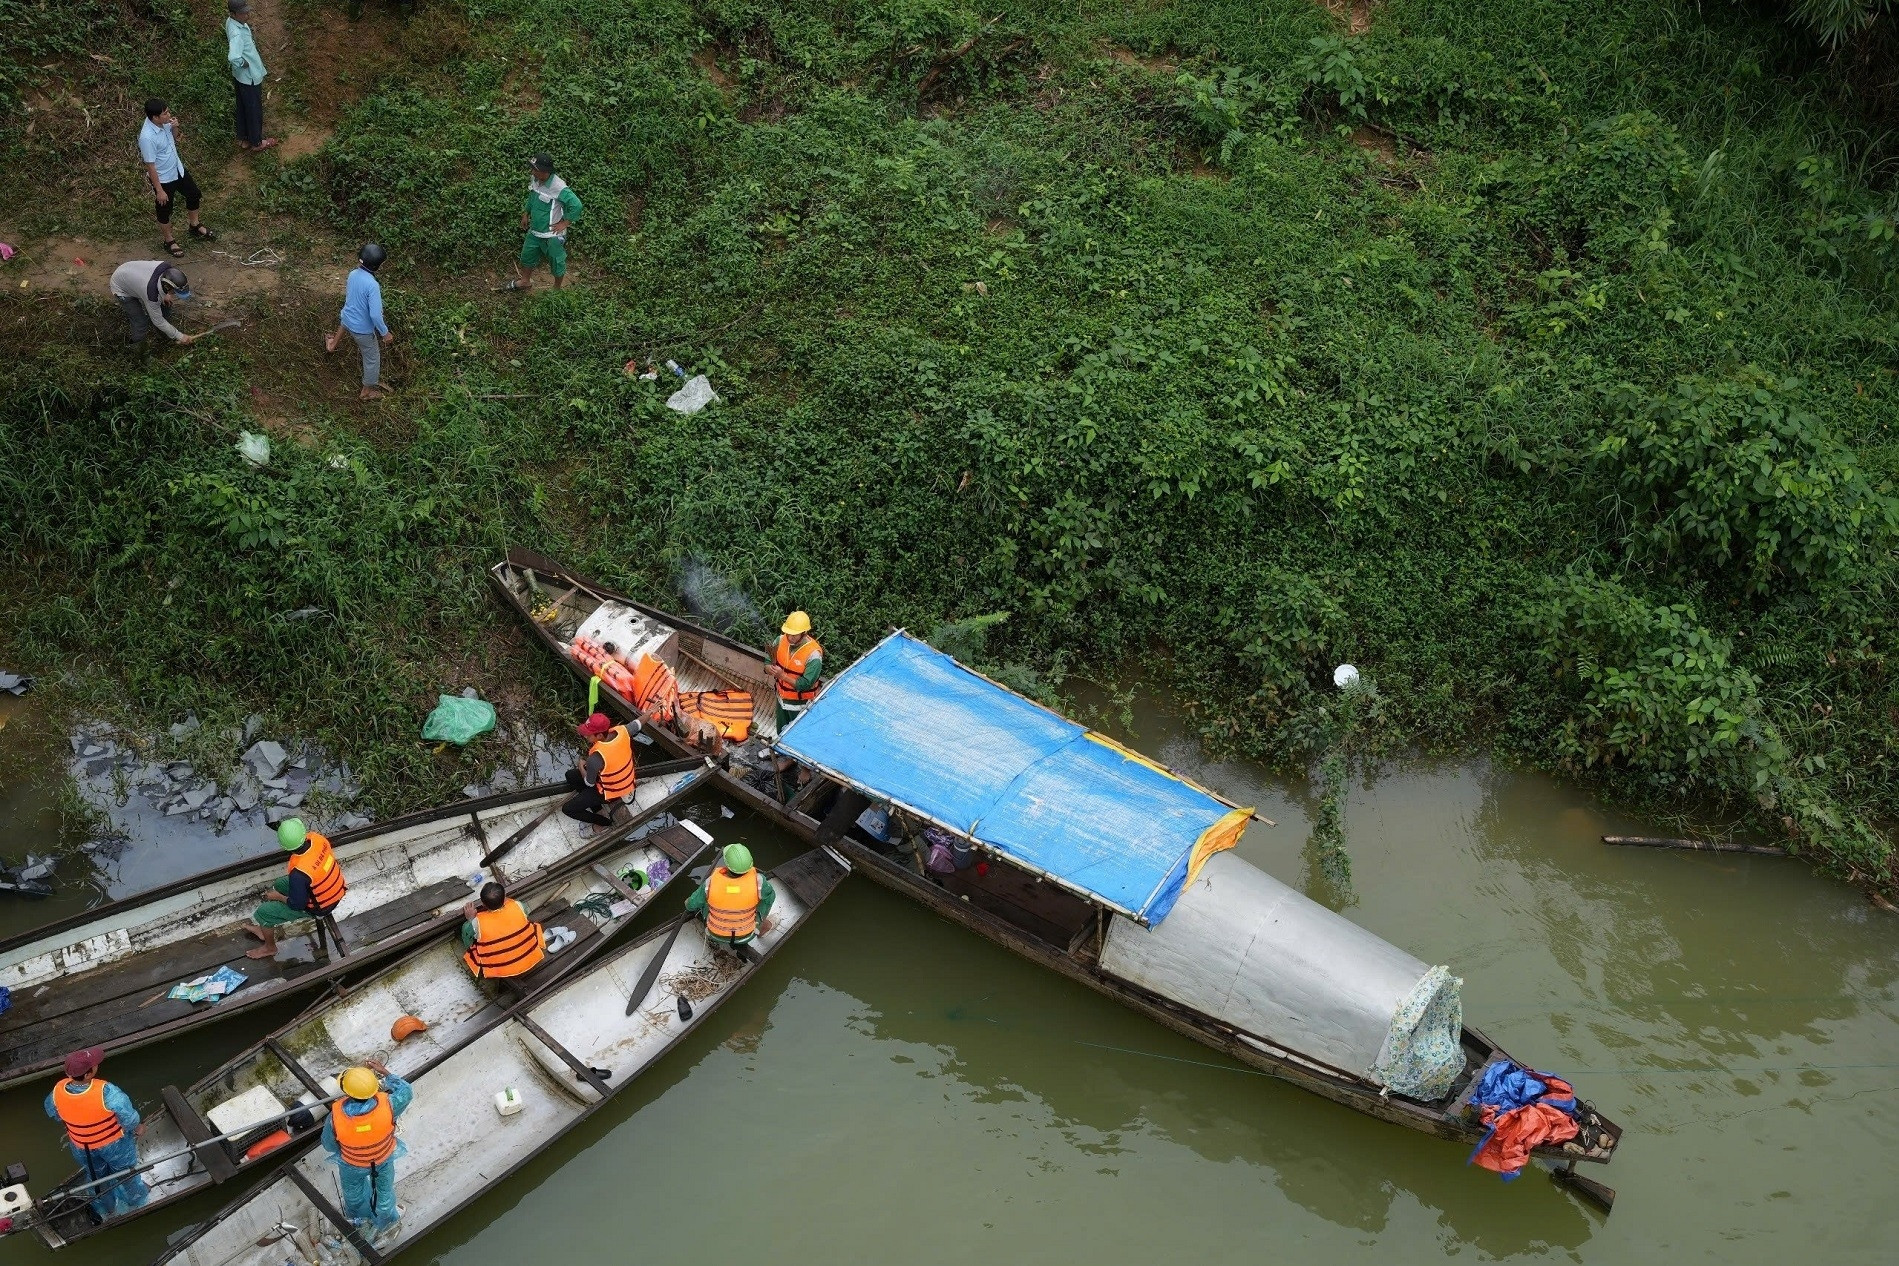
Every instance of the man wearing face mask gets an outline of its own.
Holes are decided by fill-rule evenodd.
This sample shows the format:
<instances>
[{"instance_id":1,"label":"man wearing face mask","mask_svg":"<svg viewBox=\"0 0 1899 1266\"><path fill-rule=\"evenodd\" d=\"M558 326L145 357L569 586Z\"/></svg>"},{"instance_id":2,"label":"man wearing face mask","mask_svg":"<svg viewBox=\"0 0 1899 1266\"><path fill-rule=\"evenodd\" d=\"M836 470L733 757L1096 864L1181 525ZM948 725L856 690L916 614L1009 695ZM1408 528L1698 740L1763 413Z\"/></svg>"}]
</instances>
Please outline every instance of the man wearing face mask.
<instances>
[{"instance_id":1,"label":"man wearing face mask","mask_svg":"<svg viewBox=\"0 0 1899 1266\"><path fill-rule=\"evenodd\" d=\"M124 263L115 270L110 279L110 291L125 313L129 323L128 341L134 345L142 345L155 328L176 343L187 346L200 336L184 334L169 322L166 310L176 299L191 299L185 274L175 266L160 261L138 260Z\"/></svg>"}]
</instances>

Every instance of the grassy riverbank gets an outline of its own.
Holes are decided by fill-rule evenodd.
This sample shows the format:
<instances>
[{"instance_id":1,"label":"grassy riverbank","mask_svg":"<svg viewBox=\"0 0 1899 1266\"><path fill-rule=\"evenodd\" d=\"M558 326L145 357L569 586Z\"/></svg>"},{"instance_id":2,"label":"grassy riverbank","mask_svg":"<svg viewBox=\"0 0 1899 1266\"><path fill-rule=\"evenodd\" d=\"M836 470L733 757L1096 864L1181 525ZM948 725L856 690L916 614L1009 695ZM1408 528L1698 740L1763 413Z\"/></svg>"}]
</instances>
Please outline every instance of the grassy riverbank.
<instances>
[{"instance_id":1,"label":"grassy riverbank","mask_svg":"<svg viewBox=\"0 0 1899 1266\"><path fill-rule=\"evenodd\" d=\"M479 572L509 541L542 548L665 604L692 562L725 574L767 613L804 605L840 660L891 626L1009 609L1000 650L1058 684L1068 672L1177 678L1215 740L1299 764L1328 730L1329 666L1350 658L1377 678L1383 742L1498 747L1684 807L1724 801L1886 883L1893 870L1877 825L1899 819L1899 697L1893 681L1894 246L1891 198L1865 179L1861 137L1809 48L1725 5L1397 2L1335 14L1300 0L1096 6L545 0L364 11L288 0L272 118L307 138L288 161L226 159L228 102L210 8L152 23L101 5L85 47L48 46L77 94L167 92L190 112L227 241L272 244L287 261L240 336L142 362L116 349L111 306L0 286L0 351L15 370L0 402L0 529L11 539L0 647L22 666L81 672L66 689L93 707L242 714L261 704L349 756L385 809L442 797L467 771L412 739L436 690L476 684L526 722L571 695L486 597ZM126 164L137 112L79 123L43 84L22 89L42 129L7 136L9 166L71 174L0 193L0 220L30 244L78 233L143 242L150 223ZM354 240L384 242L399 394L362 408L316 346ZM567 293L500 296L527 153L547 148L588 205ZM620 368L631 357L709 372L725 403L684 419ZM235 432L266 428L277 440L267 472L238 463Z\"/></svg>"}]
</instances>

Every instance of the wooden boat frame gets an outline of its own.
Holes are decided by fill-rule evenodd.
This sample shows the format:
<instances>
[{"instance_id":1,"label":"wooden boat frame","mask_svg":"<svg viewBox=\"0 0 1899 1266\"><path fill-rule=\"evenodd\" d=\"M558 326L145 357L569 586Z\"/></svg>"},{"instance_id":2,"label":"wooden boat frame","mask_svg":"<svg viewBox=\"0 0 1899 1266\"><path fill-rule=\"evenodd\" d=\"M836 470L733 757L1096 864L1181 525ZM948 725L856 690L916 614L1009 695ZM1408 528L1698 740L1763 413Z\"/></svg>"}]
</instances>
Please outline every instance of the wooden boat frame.
<instances>
[{"instance_id":1,"label":"wooden boat frame","mask_svg":"<svg viewBox=\"0 0 1899 1266\"><path fill-rule=\"evenodd\" d=\"M786 803L732 774L728 754L718 775L724 791L802 839L837 849L867 878L916 900L943 917L1247 1065L1374 1118L1474 1148L1486 1130L1467 1109L1475 1073L1497 1058L1522 1064L1480 1030L1466 1023L1461 1034L1467 1069L1444 1102L1434 1104L1395 1095L1374 1084L1109 975L1094 966L1106 932L1108 911L1097 903L1099 932L1079 947L1063 949L946 889L916 867L903 865L852 834L858 811L869 803L856 790L818 773ZM506 569L525 569L599 599L622 603L661 621L768 662L764 653L603 587L532 551L509 549L506 561L490 569L490 579L503 601L523 618L529 629L571 671L585 680L588 675L563 652L560 642L530 614L504 578ZM1606 1212L1614 1206L1614 1189L1575 1171L1577 1161L1608 1164L1620 1142L1623 1128L1597 1113L1607 1145L1580 1154L1553 1147L1536 1148L1531 1155L1551 1166L1551 1178ZM633 705L603 684L600 699L621 720L642 720L646 732L676 755L706 755L678 734L641 716ZM991 866L1015 866L1012 860L983 849ZM849 812L838 811L855 797L860 804Z\"/></svg>"},{"instance_id":2,"label":"wooden boat frame","mask_svg":"<svg viewBox=\"0 0 1899 1266\"><path fill-rule=\"evenodd\" d=\"M596 1098L471 1193L439 1213L419 1234L405 1235L387 1252L378 1251L358 1234L348 1235L350 1245L368 1266L376 1266L419 1243L432 1230L470 1208L490 1190L533 1161L590 1118L629 1085L673 1051L776 955L848 876L853 867L837 850L819 847L799 855L768 873L804 907L797 921L786 932L746 958L741 972L717 995L693 1004L691 1017L631 1071L612 1070L611 1081L600 1078L600 1070L591 1070L543 1032L528 1013L553 1001L563 989L574 987L678 927L692 923L689 916L665 923L515 1003L457 1049L429 1063L430 1070L467 1051L471 1045L509 1023L521 1024L592 1086ZM307 1152L281 1161L253 1188L165 1248L151 1266L174 1262L205 1233L233 1215L278 1177L299 1163ZM291 1178L311 1199L316 1188ZM319 1210L339 1222L341 1213L319 1205Z\"/></svg>"},{"instance_id":3,"label":"wooden boat frame","mask_svg":"<svg viewBox=\"0 0 1899 1266\"><path fill-rule=\"evenodd\" d=\"M155 1042L263 1005L285 999L382 960L425 940L460 918L458 914L443 914L417 922L392 936L314 964L283 981L282 987L243 989L216 1003L108 1040L109 1051L121 1052ZM275 851L204 871L122 899L80 911L0 941L0 954L84 925L112 921L124 927L135 921L138 911L204 887L253 874L262 879L282 872L284 853ZM546 784L416 812L337 834L331 841L339 848L365 839L461 819L478 820L481 813L554 796L566 790L563 784ZM543 873L547 877L563 874L616 844L636 827L638 821L616 824ZM59 1057L46 1057L0 1070L0 1090L57 1073ZM648 775L688 773L694 763L705 764L704 754L690 752L678 760L648 767ZM650 808L660 808L708 785L709 777L693 777Z\"/></svg>"},{"instance_id":4,"label":"wooden boat frame","mask_svg":"<svg viewBox=\"0 0 1899 1266\"><path fill-rule=\"evenodd\" d=\"M15 1225L12 1234L31 1228L53 1250L100 1233L239 1177L251 1176L304 1153L321 1137L317 1125L300 1130L286 1123L293 1136L281 1146L249 1162L238 1154L244 1144L207 1142L218 1131L198 1109L220 1086L233 1093L241 1079L263 1086L264 1079L244 1075L267 1059L274 1060L286 1078L310 1091L316 1077L305 1065L296 1039L315 1030L327 1031L326 1018L341 1007L360 1008L385 982L398 981L409 991L416 986L403 975L426 955L451 948L447 971L466 979L456 932L447 931L349 982L346 993L328 991L287 1022L181 1091L168 1085L161 1093L161 1107L143 1117L148 1130L160 1122L179 1136L169 1157L191 1156L178 1178L199 1178L195 1183L165 1182L147 1203L95 1226L73 1209L48 1215L47 1209L70 1184L85 1182L84 1171L76 1172L38 1198L31 1227ZM632 911L597 925L574 946L547 959L544 967L518 982L494 982L491 1001L462 1022L447 1045L431 1038L438 1051L410 1069L396 1068L398 1074L417 1077L499 1024L516 1006L528 1002L588 966L713 846L702 830L687 823L642 834L639 827L667 812L677 797L669 797L644 810L618 846L592 855L592 861L541 876L519 892L534 910L578 881L607 883L609 892L630 896L601 863L653 852L669 858L672 869L664 881L640 893ZM677 831L692 844L666 839L666 831ZM267 1134L268 1129L249 1129L242 1137Z\"/></svg>"}]
</instances>

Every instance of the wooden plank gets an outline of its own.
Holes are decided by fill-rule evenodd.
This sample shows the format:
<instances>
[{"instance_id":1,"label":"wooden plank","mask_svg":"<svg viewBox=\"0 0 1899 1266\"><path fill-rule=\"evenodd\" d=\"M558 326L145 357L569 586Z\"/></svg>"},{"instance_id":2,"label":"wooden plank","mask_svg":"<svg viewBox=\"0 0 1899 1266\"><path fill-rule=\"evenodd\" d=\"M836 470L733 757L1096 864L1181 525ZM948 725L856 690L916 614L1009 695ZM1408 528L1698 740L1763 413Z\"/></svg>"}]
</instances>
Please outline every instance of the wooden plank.
<instances>
[{"instance_id":1,"label":"wooden plank","mask_svg":"<svg viewBox=\"0 0 1899 1266\"><path fill-rule=\"evenodd\" d=\"M410 928L429 921L441 906L449 904L469 892L465 879L449 878L413 891L398 899L353 915L341 921L340 929L357 953Z\"/></svg>"},{"instance_id":2,"label":"wooden plank","mask_svg":"<svg viewBox=\"0 0 1899 1266\"><path fill-rule=\"evenodd\" d=\"M782 886L809 910L814 908L825 900L848 873L821 850L813 850L774 868L768 875L776 885Z\"/></svg>"},{"instance_id":3,"label":"wooden plank","mask_svg":"<svg viewBox=\"0 0 1899 1266\"><path fill-rule=\"evenodd\" d=\"M167 1085L161 1089L161 1100L195 1155L215 1183L221 1183L236 1175L237 1168L224 1142L217 1138L218 1133L198 1113L175 1086Z\"/></svg>"},{"instance_id":4,"label":"wooden plank","mask_svg":"<svg viewBox=\"0 0 1899 1266\"><path fill-rule=\"evenodd\" d=\"M386 1259L343 1213L334 1206L302 1172L294 1162L285 1169L286 1174L320 1213L336 1227L371 1266L378 1266Z\"/></svg>"},{"instance_id":5,"label":"wooden plank","mask_svg":"<svg viewBox=\"0 0 1899 1266\"><path fill-rule=\"evenodd\" d=\"M644 900L615 873L598 861L590 864L591 870L612 887L625 900L639 904Z\"/></svg>"},{"instance_id":6,"label":"wooden plank","mask_svg":"<svg viewBox=\"0 0 1899 1266\"><path fill-rule=\"evenodd\" d=\"M591 1067L583 1063L549 1034L525 1011L514 1018L564 1063L591 1086L603 1100L611 1093L604 1079Z\"/></svg>"},{"instance_id":7,"label":"wooden plank","mask_svg":"<svg viewBox=\"0 0 1899 1266\"><path fill-rule=\"evenodd\" d=\"M316 1077L273 1037L264 1039L263 1044L279 1061L304 1087L320 1101L330 1098L330 1093Z\"/></svg>"},{"instance_id":8,"label":"wooden plank","mask_svg":"<svg viewBox=\"0 0 1899 1266\"><path fill-rule=\"evenodd\" d=\"M674 864L683 864L705 847L701 838L684 826L676 824L656 830L639 842L657 846Z\"/></svg>"}]
</instances>

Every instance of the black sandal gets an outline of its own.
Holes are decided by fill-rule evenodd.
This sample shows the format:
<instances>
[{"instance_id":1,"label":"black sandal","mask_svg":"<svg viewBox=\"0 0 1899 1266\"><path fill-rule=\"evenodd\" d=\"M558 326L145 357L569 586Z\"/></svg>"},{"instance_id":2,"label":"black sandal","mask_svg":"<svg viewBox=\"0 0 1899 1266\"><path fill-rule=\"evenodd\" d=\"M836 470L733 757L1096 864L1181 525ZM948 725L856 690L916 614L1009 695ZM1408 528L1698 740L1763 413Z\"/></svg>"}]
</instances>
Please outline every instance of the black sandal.
<instances>
[{"instance_id":1,"label":"black sandal","mask_svg":"<svg viewBox=\"0 0 1899 1266\"><path fill-rule=\"evenodd\" d=\"M190 226L189 233L193 237L209 241L217 240L217 235L207 227L200 224Z\"/></svg>"},{"instance_id":2,"label":"black sandal","mask_svg":"<svg viewBox=\"0 0 1899 1266\"><path fill-rule=\"evenodd\" d=\"M174 240L168 240L165 244L166 248L170 255L180 258L184 257L186 252L181 245Z\"/></svg>"}]
</instances>

